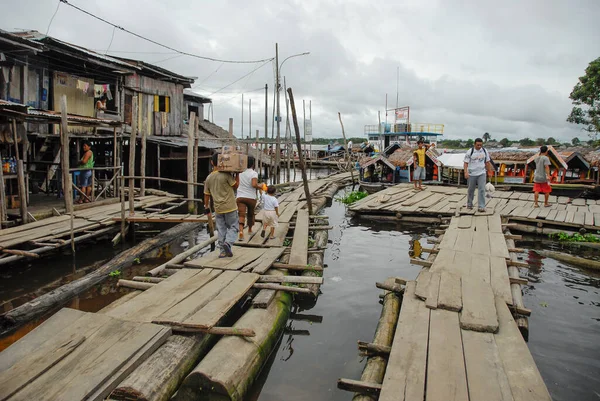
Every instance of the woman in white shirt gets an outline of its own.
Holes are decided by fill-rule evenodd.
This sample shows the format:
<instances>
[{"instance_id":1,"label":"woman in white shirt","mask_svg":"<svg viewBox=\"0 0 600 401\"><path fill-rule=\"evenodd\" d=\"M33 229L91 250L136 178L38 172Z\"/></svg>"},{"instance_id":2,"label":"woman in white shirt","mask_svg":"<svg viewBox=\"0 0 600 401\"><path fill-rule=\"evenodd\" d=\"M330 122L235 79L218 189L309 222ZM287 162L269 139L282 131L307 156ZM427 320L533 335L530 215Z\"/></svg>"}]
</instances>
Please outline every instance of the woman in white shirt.
<instances>
[{"instance_id":1,"label":"woman in white shirt","mask_svg":"<svg viewBox=\"0 0 600 401\"><path fill-rule=\"evenodd\" d=\"M255 162L253 157L248 156L248 160L247 169L239 175L239 185L237 191L237 195L236 202L238 207L239 221L239 239L243 239L244 235L243 231L246 220L246 216L248 216L248 233L252 234L252 228L255 223L255 209L257 201L257 190L261 188L258 183L258 174L254 169Z\"/></svg>"}]
</instances>

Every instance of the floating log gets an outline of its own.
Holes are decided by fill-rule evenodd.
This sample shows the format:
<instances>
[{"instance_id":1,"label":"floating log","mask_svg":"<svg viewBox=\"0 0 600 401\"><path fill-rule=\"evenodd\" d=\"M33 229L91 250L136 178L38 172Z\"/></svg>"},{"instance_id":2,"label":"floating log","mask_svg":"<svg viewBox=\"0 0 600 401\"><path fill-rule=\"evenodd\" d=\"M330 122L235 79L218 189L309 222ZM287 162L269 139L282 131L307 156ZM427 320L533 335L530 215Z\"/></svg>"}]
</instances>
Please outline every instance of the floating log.
<instances>
[{"instance_id":1,"label":"floating log","mask_svg":"<svg viewBox=\"0 0 600 401\"><path fill-rule=\"evenodd\" d=\"M371 356L377 355L380 356L384 356L384 357L389 355L391 351L391 346L387 346L370 343L358 341L358 347L360 352L366 355Z\"/></svg>"},{"instance_id":2,"label":"floating log","mask_svg":"<svg viewBox=\"0 0 600 401\"><path fill-rule=\"evenodd\" d=\"M251 308L235 323L233 327L242 327L254 330L257 335L250 341L244 338L229 336L221 338L217 343L184 380L173 399L175 401L195 401L199 399L241 401L257 376L279 338L279 334L286 324L291 308L291 295L280 290L266 309Z\"/></svg>"},{"instance_id":3,"label":"floating log","mask_svg":"<svg viewBox=\"0 0 600 401\"><path fill-rule=\"evenodd\" d=\"M600 262L590 259L586 259L568 254L559 252L551 251L535 251L543 256L552 258L557 260L563 262L579 267L586 269L600 271Z\"/></svg>"},{"instance_id":4,"label":"floating log","mask_svg":"<svg viewBox=\"0 0 600 401\"><path fill-rule=\"evenodd\" d=\"M339 378L337 384L338 388L344 390L349 391L366 394L378 395L381 391L382 385L377 383L368 382Z\"/></svg>"},{"instance_id":5,"label":"floating log","mask_svg":"<svg viewBox=\"0 0 600 401\"><path fill-rule=\"evenodd\" d=\"M402 294L404 292L404 288L399 285L395 284L390 284L386 283L376 282L376 287L385 290L394 292L398 294Z\"/></svg>"},{"instance_id":6,"label":"floating log","mask_svg":"<svg viewBox=\"0 0 600 401\"><path fill-rule=\"evenodd\" d=\"M382 309L372 344L383 346L391 347L399 315L401 300L397 293L386 291L384 296ZM361 381L381 384L383 380L387 364L387 358L377 355L368 358L361 376ZM352 401L377 401L377 396L360 394L355 394ZM394 279L387 279L384 284L393 285L395 281Z\"/></svg>"},{"instance_id":7,"label":"floating log","mask_svg":"<svg viewBox=\"0 0 600 401\"><path fill-rule=\"evenodd\" d=\"M159 248L184 235L197 227L197 224L189 223L184 223L171 228L152 238L147 239L127 250L122 252L93 272L79 279L69 283L22 305L0 316L0 334L11 332L26 323L36 318L43 316L64 305L76 296L98 284L107 278L110 273L116 270L121 270L132 265L136 259L153 250Z\"/></svg>"},{"instance_id":8,"label":"floating log","mask_svg":"<svg viewBox=\"0 0 600 401\"><path fill-rule=\"evenodd\" d=\"M275 268L303 271L306 270L311 271L323 271L323 268L321 266L303 265L297 265L277 262L272 264L272 267Z\"/></svg>"},{"instance_id":9,"label":"floating log","mask_svg":"<svg viewBox=\"0 0 600 401\"><path fill-rule=\"evenodd\" d=\"M145 290L153 287L157 284L153 283L147 283L129 280L120 279L117 284L118 287L123 287L141 290Z\"/></svg>"},{"instance_id":10,"label":"floating log","mask_svg":"<svg viewBox=\"0 0 600 401\"><path fill-rule=\"evenodd\" d=\"M255 283L252 288L263 289L270 289L275 290L295 293L310 294L312 293L310 289L290 286L286 286L277 284L265 283Z\"/></svg>"},{"instance_id":11,"label":"floating log","mask_svg":"<svg viewBox=\"0 0 600 401\"><path fill-rule=\"evenodd\" d=\"M217 327L207 328L203 325L193 324L182 322L159 320L155 320L151 323L170 326L174 332L203 332L215 335L233 336L250 337L255 337L256 334L254 330L245 328L233 327Z\"/></svg>"},{"instance_id":12,"label":"floating log","mask_svg":"<svg viewBox=\"0 0 600 401\"><path fill-rule=\"evenodd\" d=\"M323 277L315 277L293 276L285 276L265 275L261 275L258 280L258 282L271 283L286 283L309 284L323 284Z\"/></svg>"},{"instance_id":13,"label":"floating log","mask_svg":"<svg viewBox=\"0 0 600 401\"><path fill-rule=\"evenodd\" d=\"M184 261L188 257L201 250L209 245L213 244L219 237L213 234L209 239L198 244L179 254L167 262L160 265L152 269L146 273L147 275L156 276L158 275L171 264L178 264Z\"/></svg>"},{"instance_id":14,"label":"floating log","mask_svg":"<svg viewBox=\"0 0 600 401\"><path fill-rule=\"evenodd\" d=\"M134 281L146 283L152 283L156 284L161 282L164 281L164 278L151 277L141 276L135 276L131 279Z\"/></svg>"},{"instance_id":15,"label":"floating log","mask_svg":"<svg viewBox=\"0 0 600 401\"><path fill-rule=\"evenodd\" d=\"M521 286L518 284L510 284L511 292L513 300L513 308L521 308L526 309L523 302ZM526 341L527 341L529 333L528 319L526 317L518 316L514 319L521 333ZM509 277L518 278L520 277L519 271L516 266L508 266L508 273ZM507 239L506 242L508 248L514 248L515 246L514 240L510 239ZM510 261L516 261L517 257L516 253L510 253Z\"/></svg>"},{"instance_id":16,"label":"floating log","mask_svg":"<svg viewBox=\"0 0 600 401\"><path fill-rule=\"evenodd\" d=\"M309 251L307 261L309 265L323 269L324 250L319 252L311 253ZM315 242L315 246L319 248L326 248L328 240L328 231L318 231L314 236ZM302 285L310 290L315 297L318 296L320 287L315 284ZM321 275L321 273L319 273L315 270L307 270L302 273L302 276L307 277L317 277ZM317 209L316 207L313 209Z\"/></svg>"}]
</instances>

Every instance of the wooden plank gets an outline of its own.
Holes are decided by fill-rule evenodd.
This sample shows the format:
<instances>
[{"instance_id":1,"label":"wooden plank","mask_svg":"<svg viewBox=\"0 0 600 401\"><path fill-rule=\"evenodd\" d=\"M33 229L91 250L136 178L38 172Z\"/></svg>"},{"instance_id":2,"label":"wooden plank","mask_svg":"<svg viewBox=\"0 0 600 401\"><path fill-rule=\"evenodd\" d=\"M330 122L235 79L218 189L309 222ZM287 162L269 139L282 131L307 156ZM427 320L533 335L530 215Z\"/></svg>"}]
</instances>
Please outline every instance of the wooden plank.
<instances>
[{"instance_id":1,"label":"wooden plank","mask_svg":"<svg viewBox=\"0 0 600 401\"><path fill-rule=\"evenodd\" d=\"M600 213L594 213L594 225L596 226L600 226Z\"/></svg>"},{"instance_id":2,"label":"wooden plank","mask_svg":"<svg viewBox=\"0 0 600 401\"><path fill-rule=\"evenodd\" d=\"M559 211L556 216L554 220L554 221L559 222L565 222L565 221L567 217L567 211L565 210L561 211Z\"/></svg>"},{"instance_id":3,"label":"wooden plank","mask_svg":"<svg viewBox=\"0 0 600 401\"><path fill-rule=\"evenodd\" d=\"M379 401L402 401L423 400L425 396L425 384L427 351L430 315L430 311L415 295L416 284L413 280L407 283L399 318L381 390Z\"/></svg>"},{"instance_id":4,"label":"wooden plank","mask_svg":"<svg viewBox=\"0 0 600 401\"><path fill-rule=\"evenodd\" d=\"M536 218L541 219L546 219L549 214L552 210L550 207L541 207L537 209L539 210L539 211Z\"/></svg>"},{"instance_id":5,"label":"wooden plank","mask_svg":"<svg viewBox=\"0 0 600 401\"><path fill-rule=\"evenodd\" d=\"M169 321L182 322L205 306L215 297L241 273L238 271L224 271L211 281L170 308L154 318L153 322Z\"/></svg>"},{"instance_id":6,"label":"wooden plank","mask_svg":"<svg viewBox=\"0 0 600 401\"><path fill-rule=\"evenodd\" d=\"M458 237L459 230L457 229L447 229L440 243L440 249L447 249L451 250L455 249L455 244Z\"/></svg>"},{"instance_id":7,"label":"wooden plank","mask_svg":"<svg viewBox=\"0 0 600 401\"><path fill-rule=\"evenodd\" d=\"M181 269L180 271L160 283L145 291L130 301L108 312L107 315L116 318L139 322L150 322L163 313L171 308L197 290L217 277L221 272L217 270L206 269L200 271L192 269Z\"/></svg>"},{"instance_id":8,"label":"wooden plank","mask_svg":"<svg viewBox=\"0 0 600 401\"><path fill-rule=\"evenodd\" d=\"M402 206L411 206L431 196L431 192L427 191L419 191L421 192L416 192L413 196L409 198L402 203Z\"/></svg>"},{"instance_id":9,"label":"wooden plank","mask_svg":"<svg viewBox=\"0 0 600 401\"><path fill-rule=\"evenodd\" d=\"M86 313L78 310L67 308L63 308L50 317L50 318L23 337L11 345L0 353L0 374L34 351L38 349L49 340L49 333L52 333L54 337L58 337L62 335L62 331L87 315Z\"/></svg>"},{"instance_id":10,"label":"wooden plank","mask_svg":"<svg viewBox=\"0 0 600 401\"><path fill-rule=\"evenodd\" d=\"M274 298L276 291L268 289L261 289L252 301L253 308L257 308L266 309Z\"/></svg>"},{"instance_id":11,"label":"wooden plank","mask_svg":"<svg viewBox=\"0 0 600 401\"><path fill-rule=\"evenodd\" d=\"M283 222L288 223L289 223L293 216L295 215L298 208L299 202L289 202L285 209L285 211L281 212L279 217L278 222L283 223Z\"/></svg>"},{"instance_id":12,"label":"wooden plank","mask_svg":"<svg viewBox=\"0 0 600 401\"><path fill-rule=\"evenodd\" d=\"M309 223L309 216L307 210L299 210L297 216L292 245L289 261L290 264L306 265L308 257L308 237L309 231L308 227Z\"/></svg>"},{"instance_id":13,"label":"wooden plank","mask_svg":"<svg viewBox=\"0 0 600 401\"><path fill-rule=\"evenodd\" d=\"M571 211L567 211L567 214L564 220L565 223L572 223L574 222L575 214L577 212Z\"/></svg>"},{"instance_id":14,"label":"wooden plank","mask_svg":"<svg viewBox=\"0 0 600 401\"><path fill-rule=\"evenodd\" d=\"M505 236L501 233L491 232L489 233L490 253L491 256L497 256L506 258L510 257L506 243Z\"/></svg>"},{"instance_id":15,"label":"wooden plank","mask_svg":"<svg viewBox=\"0 0 600 401\"><path fill-rule=\"evenodd\" d=\"M503 233L500 216L498 215L492 215L487 217L488 219L488 228L489 232L499 233Z\"/></svg>"},{"instance_id":16,"label":"wooden plank","mask_svg":"<svg viewBox=\"0 0 600 401\"><path fill-rule=\"evenodd\" d=\"M462 329L484 332L496 332L498 328L498 323L493 292L489 284L478 278L467 275L462 275L462 299L463 307L460 316L460 324Z\"/></svg>"},{"instance_id":17,"label":"wooden plank","mask_svg":"<svg viewBox=\"0 0 600 401\"><path fill-rule=\"evenodd\" d=\"M438 302L440 283L440 273L436 272L432 272L428 288L428 293L425 305L427 308L434 309L438 308Z\"/></svg>"},{"instance_id":18,"label":"wooden plank","mask_svg":"<svg viewBox=\"0 0 600 401\"><path fill-rule=\"evenodd\" d=\"M266 235L267 240L264 246L273 247L279 247L283 246L286 236L289 230L289 223L279 223L278 227L276 228L274 233L275 239L268 239Z\"/></svg>"},{"instance_id":19,"label":"wooden plank","mask_svg":"<svg viewBox=\"0 0 600 401\"><path fill-rule=\"evenodd\" d=\"M428 298L429 292L429 286L431 277L431 273L428 269L424 269L419 272L419 274L416 279L416 283L415 295L419 298L424 300Z\"/></svg>"},{"instance_id":20,"label":"wooden plank","mask_svg":"<svg viewBox=\"0 0 600 401\"><path fill-rule=\"evenodd\" d=\"M471 228L473 217L469 215L461 215L458 222L458 228L461 229L466 229Z\"/></svg>"},{"instance_id":21,"label":"wooden plank","mask_svg":"<svg viewBox=\"0 0 600 401\"><path fill-rule=\"evenodd\" d=\"M184 265L189 267L211 269L232 270L237 270L259 258L264 252L264 250L259 248L253 248L238 246L232 246L233 257L218 258L210 257L202 258L187 262Z\"/></svg>"},{"instance_id":22,"label":"wooden plank","mask_svg":"<svg viewBox=\"0 0 600 401\"><path fill-rule=\"evenodd\" d=\"M513 303L513 299L511 294L510 283L508 273L508 268L505 259L500 257L490 257L490 267L491 285L494 295L503 299L507 304L512 305Z\"/></svg>"},{"instance_id":23,"label":"wooden plank","mask_svg":"<svg viewBox=\"0 0 600 401\"><path fill-rule=\"evenodd\" d=\"M450 267L454 261L455 257L456 251L449 249L441 249L437 255L435 259L433 264L430 269L430 272L440 272Z\"/></svg>"},{"instance_id":24,"label":"wooden plank","mask_svg":"<svg viewBox=\"0 0 600 401\"><path fill-rule=\"evenodd\" d=\"M471 262L468 266L468 270L467 275L473 278L477 278L486 283L490 284L490 255L483 255L477 254L472 256ZM463 272L463 276L465 275Z\"/></svg>"},{"instance_id":25,"label":"wooden plank","mask_svg":"<svg viewBox=\"0 0 600 401\"><path fill-rule=\"evenodd\" d=\"M551 209L546 217L546 220L553 221L555 220L557 215L559 211L557 209L553 209L552 211Z\"/></svg>"},{"instance_id":26,"label":"wooden plank","mask_svg":"<svg viewBox=\"0 0 600 401\"><path fill-rule=\"evenodd\" d=\"M575 206L586 206L586 200L582 198L576 198L571 201L571 204Z\"/></svg>"},{"instance_id":27,"label":"wooden plank","mask_svg":"<svg viewBox=\"0 0 600 401\"><path fill-rule=\"evenodd\" d=\"M537 367L525 342L507 306L501 298L497 298L495 302L500 324L499 331L494 336L501 362L509 382L511 392L515 401L551 401L551 398Z\"/></svg>"},{"instance_id":28,"label":"wooden plank","mask_svg":"<svg viewBox=\"0 0 600 401\"><path fill-rule=\"evenodd\" d=\"M452 311L459 312L462 308L462 303L461 282L460 275L452 271L442 271L440 275L440 281L438 299L438 308L440 308Z\"/></svg>"},{"instance_id":29,"label":"wooden plank","mask_svg":"<svg viewBox=\"0 0 600 401\"><path fill-rule=\"evenodd\" d=\"M502 364L493 334L489 333L482 333L466 330L462 330L462 339L466 371L468 379L468 383L469 399L473 401L483 400L488 401L514 401L508 380Z\"/></svg>"},{"instance_id":30,"label":"wooden plank","mask_svg":"<svg viewBox=\"0 0 600 401\"><path fill-rule=\"evenodd\" d=\"M434 194L422 201L418 204L420 209L425 209L430 207L441 202L445 197L445 195L443 194Z\"/></svg>"},{"instance_id":31,"label":"wooden plank","mask_svg":"<svg viewBox=\"0 0 600 401\"><path fill-rule=\"evenodd\" d=\"M463 401L469 399L461 336L461 332L457 313L450 311L439 309L430 311L429 346L427 364L427 387L426 391L427 401Z\"/></svg>"},{"instance_id":32,"label":"wooden plank","mask_svg":"<svg viewBox=\"0 0 600 401\"><path fill-rule=\"evenodd\" d=\"M202 328L209 329L216 325L235 304L240 300L259 278L259 275L254 273L241 273L215 297L205 306L185 320L185 323L198 325Z\"/></svg>"},{"instance_id":33,"label":"wooden plank","mask_svg":"<svg viewBox=\"0 0 600 401\"><path fill-rule=\"evenodd\" d=\"M308 284L319 284L319 285L323 283L323 277L301 276L291 275L287 276L279 275L262 275L258 277L258 282L269 283L285 283Z\"/></svg>"},{"instance_id":34,"label":"wooden plank","mask_svg":"<svg viewBox=\"0 0 600 401\"><path fill-rule=\"evenodd\" d=\"M268 248L258 259L244 267L243 271L251 271L258 274L263 274L271 267L274 262L276 262L283 253L285 251L285 247L275 247L271 248Z\"/></svg>"},{"instance_id":35,"label":"wooden plank","mask_svg":"<svg viewBox=\"0 0 600 401\"><path fill-rule=\"evenodd\" d=\"M575 224L583 226L585 221L585 214L581 212L575 212L574 215L574 217L572 221Z\"/></svg>"},{"instance_id":36,"label":"wooden plank","mask_svg":"<svg viewBox=\"0 0 600 401\"><path fill-rule=\"evenodd\" d=\"M479 219L479 226L473 236L472 247L472 252L477 254L486 255L491 255L491 248L488 229L487 224L487 217L491 216L478 216L475 218Z\"/></svg>"},{"instance_id":37,"label":"wooden plank","mask_svg":"<svg viewBox=\"0 0 600 401\"><path fill-rule=\"evenodd\" d=\"M260 238L260 232L262 228L262 224L261 223L257 221L252 227L252 233L248 233L247 230L244 234L244 238L241 240L238 238L237 242L236 240L236 245L242 244L246 244L254 237L258 235Z\"/></svg>"},{"instance_id":38,"label":"wooden plank","mask_svg":"<svg viewBox=\"0 0 600 401\"><path fill-rule=\"evenodd\" d=\"M459 230L456 242L454 248L454 249L459 250L471 250L473 242L474 232L470 230Z\"/></svg>"}]
</instances>

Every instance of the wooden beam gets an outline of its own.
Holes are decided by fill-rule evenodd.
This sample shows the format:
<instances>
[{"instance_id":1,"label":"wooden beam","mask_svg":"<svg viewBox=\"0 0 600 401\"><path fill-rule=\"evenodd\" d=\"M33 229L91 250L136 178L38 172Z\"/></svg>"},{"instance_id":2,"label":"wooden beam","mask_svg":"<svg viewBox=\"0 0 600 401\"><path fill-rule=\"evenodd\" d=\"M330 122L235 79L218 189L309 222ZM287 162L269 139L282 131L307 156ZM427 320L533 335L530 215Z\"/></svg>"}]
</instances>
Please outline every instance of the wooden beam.
<instances>
[{"instance_id":1,"label":"wooden beam","mask_svg":"<svg viewBox=\"0 0 600 401\"><path fill-rule=\"evenodd\" d=\"M391 351L391 346L380 345L366 342L358 341L358 349L363 353L370 356L381 356L388 357Z\"/></svg>"},{"instance_id":2,"label":"wooden beam","mask_svg":"<svg viewBox=\"0 0 600 401\"><path fill-rule=\"evenodd\" d=\"M215 327L207 328L201 325L181 322L156 320L151 323L170 326L174 332L202 332L210 334L219 335L231 336L252 337L256 336L255 331L251 329L231 327Z\"/></svg>"},{"instance_id":3,"label":"wooden beam","mask_svg":"<svg viewBox=\"0 0 600 401\"><path fill-rule=\"evenodd\" d=\"M522 307L516 306L510 306L509 304L509 309L510 309L515 313L521 315L527 316L531 316L532 311L530 309Z\"/></svg>"},{"instance_id":4,"label":"wooden beam","mask_svg":"<svg viewBox=\"0 0 600 401\"><path fill-rule=\"evenodd\" d=\"M523 268L528 268L530 267L529 264L522 262L514 260L506 260L507 266L513 266Z\"/></svg>"},{"instance_id":5,"label":"wooden beam","mask_svg":"<svg viewBox=\"0 0 600 401\"><path fill-rule=\"evenodd\" d=\"M120 279L117 284L118 287L123 287L144 290L154 287L157 284L149 283L145 283L129 280Z\"/></svg>"},{"instance_id":6,"label":"wooden beam","mask_svg":"<svg viewBox=\"0 0 600 401\"><path fill-rule=\"evenodd\" d=\"M527 279L513 277L509 277L509 280L511 284L527 285L528 281Z\"/></svg>"},{"instance_id":7,"label":"wooden beam","mask_svg":"<svg viewBox=\"0 0 600 401\"><path fill-rule=\"evenodd\" d=\"M311 290L307 288L303 288L281 285L277 284L265 283L255 283L252 288L263 289L270 289L295 293L312 294Z\"/></svg>"},{"instance_id":8,"label":"wooden beam","mask_svg":"<svg viewBox=\"0 0 600 401\"><path fill-rule=\"evenodd\" d=\"M378 395L381 391L382 385L377 383L372 383L354 380L348 379L340 378L337 383L338 389L357 393Z\"/></svg>"},{"instance_id":9,"label":"wooden beam","mask_svg":"<svg viewBox=\"0 0 600 401\"><path fill-rule=\"evenodd\" d=\"M287 90L289 97L290 105L292 113L293 123L296 136L296 143L298 152L299 162L299 166L301 170L302 174L304 190L307 203L307 207L309 215L313 215L312 201L307 178L304 158L300 137L300 132L296 112L293 93L292 88L288 88ZM276 154L277 160L278 161L279 154ZM279 168L278 162L277 169Z\"/></svg>"},{"instance_id":10,"label":"wooden beam","mask_svg":"<svg viewBox=\"0 0 600 401\"><path fill-rule=\"evenodd\" d=\"M67 114L67 100L66 95L61 95L61 114L60 137L61 155L62 184L65 203L65 207L66 213L72 213L73 209L73 199L72 188L68 178L70 174L69 171L70 156L69 149L69 136Z\"/></svg>"},{"instance_id":11,"label":"wooden beam","mask_svg":"<svg viewBox=\"0 0 600 401\"><path fill-rule=\"evenodd\" d=\"M506 234L504 234L505 239L521 240L522 239L522 235Z\"/></svg>"},{"instance_id":12,"label":"wooden beam","mask_svg":"<svg viewBox=\"0 0 600 401\"><path fill-rule=\"evenodd\" d=\"M157 284L165 280L164 278L151 277L143 276L135 276L131 279L134 281L139 282L152 283Z\"/></svg>"},{"instance_id":13,"label":"wooden beam","mask_svg":"<svg viewBox=\"0 0 600 401\"><path fill-rule=\"evenodd\" d=\"M273 269L274 268L283 269L293 270L304 271L323 271L323 268L321 266L301 265L297 265L282 263L277 262L272 264Z\"/></svg>"},{"instance_id":14,"label":"wooden beam","mask_svg":"<svg viewBox=\"0 0 600 401\"><path fill-rule=\"evenodd\" d=\"M439 253L439 249L435 248L429 248L423 247L422 246L421 251L424 252L432 254L436 254Z\"/></svg>"},{"instance_id":15,"label":"wooden beam","mask_svg":"<svg viewBox=\"0 0 600 401\"><path fill-rule=\"evenodd\" d=\"M287 283L310 284L323 284L323 277L318 277L296 276L289 276L267 275L261 275L258 280L258 282L275 283Z\"/></svg>"},{"instance_id":16,"label":"wooden beam","mask_svg":"<svg viewBox=\"0 0 600 401\"><path fill-rule=\"evenodd\" d=\"M376 287L385 290L401 294L404 292L404 288L399 285L389 285L385 283L377 282L376 283Z\"/></svg>"},{"instance_id":17,"label":"wooden beam","mask_svg":"<svg viewBox=\"0 0 600 401\"><path fill-rule=\"evenodd\" d=\"M29 223L29 219L27 203L28 194L27 193L28 189L25 183L25 177L24 164L23 160L17 160L17 178L18 184L19 204L21 217L23 224ZM71 200L71 206L72 204L72 198Z\"/></svg>"},{"instance_id":18,"label":"wooden beam","mask_svg":"<svg viewBox=\"0 0 600 401\"><path fill-rule=\"evenodd\" d=\"M433 264L433 262L425 260L411 258L410 261L411 264L419 265L425 267L431 267Z\"/></svg>"},{"instance_id":19,"label":"wooden beam","mask_svg":"<svg viewBox=\"0 0 600 401\"><path fill-rule=\"evenodd\" d=\"M525 249L521 248L508 248L508 251L514 253L525 253L526 251Z\"/></svg>"},{"instance_id":20,"label":"wooden beam","mask_svg":"<svg viewBox=\"0 0 600 401\"><path fill-rule=\"evenodd\" d=\"M129 144L129 170L128 174L131 176L135 176L135 152L137 133L138 107L139 107L138 98L137 96L134 96L132 100L132 107L133 105L132 115L131 132ZM129 198L129 214L130 216L134 215L134 193L135 181L132 177L129 180L129 190L128 194Z\"/></svg>"},{"instance_id":21,"label":"wooden beam","mask_svg":"<svg viewBox=\"0 0 600 401\"><path fill-rule=\"evenodd\" d=\"M195 112L191 112L189 117L188 132L187 160L187 182L188 180L187 191L188 199L194 199L194 186L191 184L194 183L194 174L193 170L194 166L194 159L193 161L194 153L194 127L196 123L196 116ZM194 214L195 212L195 207L194 202L190 200L188 203L188 212Z\"/></svg>"}]
</instances>

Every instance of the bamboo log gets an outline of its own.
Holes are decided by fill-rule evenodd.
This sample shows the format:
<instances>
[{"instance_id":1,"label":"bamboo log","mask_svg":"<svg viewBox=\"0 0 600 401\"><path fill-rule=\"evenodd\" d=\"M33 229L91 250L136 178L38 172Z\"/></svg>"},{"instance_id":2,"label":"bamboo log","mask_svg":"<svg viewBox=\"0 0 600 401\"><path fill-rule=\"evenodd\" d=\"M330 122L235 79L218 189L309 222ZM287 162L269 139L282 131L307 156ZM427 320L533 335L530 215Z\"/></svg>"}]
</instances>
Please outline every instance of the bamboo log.
<instances>
[{"instance_id":1,"label":"bamboo log","mask_svg":"<svg viewBox=\"0 0 600 401\"><path fill-rule=\"evenodd\" d=\"M269 289L288 292L301 294L299 293L311 294L312 292L310 289L290 286L286 286L277 284L267 283L255 283L252 288L263 289Z\"/></svg>"},{"instance_id":2,"label":"bamboo log","mask_svg":"<svg viewBox=\"0 0 600 401\"><path fill-rule=\"evenodd\" d=\"M586 269L600 271L600 262L590 259L586 259L564 253L551 251L535 251L543 256L548 257L579 267Z\"/></svg>"},{"instance_id":3,"label":"bamboo log","mask_svg":"<svg viewBox=\"0 0 600 401\"><path fill-rule=\"evenodd\" d=\"M158 275L166 269L168 265L173 264L178 264L183 261L188 257L201 250L209 245L214 243L218 238L218 236L213 236L205 241L192 247L185 251L179 254L167 262L162 264L151 270L147 272L147 275L156 276Z\"/></svg>"},{"instance_id":4,"label":"bamboo log","mask_svg":"<svg viewBox=\"0 0 600 401\"><path fill-rule=\"evenodd\" d=\"M372 344L391 347L399 315L401 300L397 293L386 291L384 296L382 309ZM361 376L361 381L373 383L382 383L387 365L387 358L377 355L368 358L365 367ZM376 401L378 398L370 395L355 394L352 401ZM388 285L394 285L395 280L391 278L384 282Z\"/></svg>"},{"instance_id":5,"label":"bamboo log","mask_svg":"<svg viewBox=\"0 0 600 401\"><path fill-rule=\"evenodd\" d=\"M13 331L30 321L61 307L74 297L105 280L112 271L121 270L132 265L136 259L153 250L159 248L184 235L198 226L192 223L184 223L169 229L154 237L145 240L118 255L90 274L43 295L16 308L0 316L0 334L5 334Z\"/></svg>"},{"instance_id":6,"label":"bamboo log","mask_svg":"<svg viewBox=\"0 0 600 401\"><path fill-rule=\"evenodd\" d=\"M323 284L323 277L314 277L292 276L277 276L261 275L258 280L258 282L273 283L291 283L314 284Z\"/></svg>"},{"instance_id":7,"label":"bamboo log","mask_svg":"<svg viewBox=\"0 0 600 401\"><path fill-rule=\"evenodd\" d=\"M118 287L123 287L141 290L145 290L153 287L157 284L153 283L147 283L129 280L120 279L117 284Z\"/></svg>"}]
</instances>

